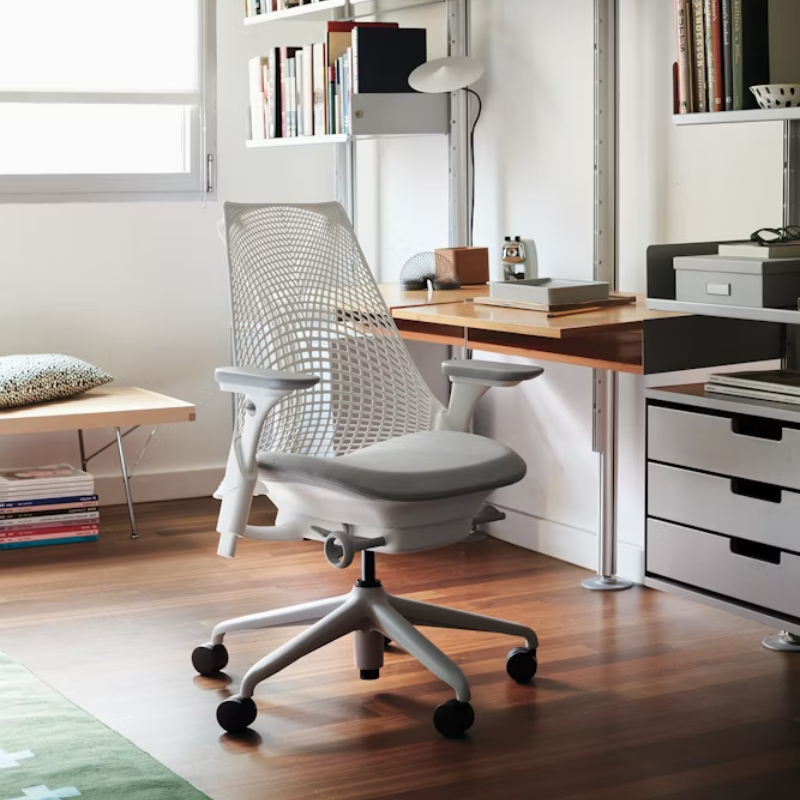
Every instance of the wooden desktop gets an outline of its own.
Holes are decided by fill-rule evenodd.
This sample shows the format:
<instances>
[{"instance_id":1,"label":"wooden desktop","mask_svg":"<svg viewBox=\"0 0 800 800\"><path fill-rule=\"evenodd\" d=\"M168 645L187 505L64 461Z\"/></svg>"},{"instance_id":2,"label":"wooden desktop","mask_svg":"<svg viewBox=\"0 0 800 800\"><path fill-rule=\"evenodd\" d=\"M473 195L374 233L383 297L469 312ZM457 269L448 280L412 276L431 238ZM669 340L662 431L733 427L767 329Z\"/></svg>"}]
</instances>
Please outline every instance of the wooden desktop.
<instances>
[{"instance_id":1,"label":"wooden desktop","mask_svg":"<svg viewBox=\"0 0 800 800\"><path fill-rule=\"evenodd\" d=\"M643 326L646 321L678 317L684 315L647 310L643 296L636 296L636 303L550 319L542 312L483 305L470 302L475 298L489 295L488 285L466 287L458 290L404 291L399 284L381 284L381 292L403 338L509 355L521 356L543 361L553 361L622 373L643 374Z\"/></svg>"}]
</instances>

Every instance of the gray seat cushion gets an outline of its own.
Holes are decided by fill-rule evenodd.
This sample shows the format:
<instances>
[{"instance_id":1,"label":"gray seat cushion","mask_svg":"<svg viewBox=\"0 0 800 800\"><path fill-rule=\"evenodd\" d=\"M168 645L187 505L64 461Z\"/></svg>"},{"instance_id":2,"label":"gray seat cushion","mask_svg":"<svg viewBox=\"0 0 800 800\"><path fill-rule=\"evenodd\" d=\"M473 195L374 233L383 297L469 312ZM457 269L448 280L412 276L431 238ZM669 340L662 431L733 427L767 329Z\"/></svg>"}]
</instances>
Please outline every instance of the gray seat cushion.
<instances>
[{"instance_id":1,"label":"gray seat cushion","mask_svg":"<svg viewBox=\"0 0 800 800\"><path fill-rule=\"evenodd\" d=\"M459 496L482 490L489 490L516 483L524 477L526 470L525 461L511 449L493 440L472 434L444 431L415 433L385 441L338 458L322 458L294 454L263 452L256 456L259 466L272 471L297 476L306 482L332 486L367 497L387 500L420 501Z\"/></svg>"}]
</instances>

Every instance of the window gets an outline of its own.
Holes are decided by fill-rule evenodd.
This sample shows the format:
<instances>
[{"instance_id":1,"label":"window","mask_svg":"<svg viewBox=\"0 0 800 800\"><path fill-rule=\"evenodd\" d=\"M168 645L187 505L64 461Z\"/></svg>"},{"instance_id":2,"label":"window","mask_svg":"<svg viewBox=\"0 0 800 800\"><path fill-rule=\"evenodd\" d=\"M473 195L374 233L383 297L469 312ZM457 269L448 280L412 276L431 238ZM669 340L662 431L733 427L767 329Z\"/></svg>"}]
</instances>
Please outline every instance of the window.
<instances>
[{"instance_id":1,"label":"window","mask_svg":"<svg viewBox=\"0 0 800 800\"><path fill-rule=\"evenodd\" d=\"M139 0L119 3L106 0L0 0L0 197L1 201L197 198L213 190L214 138L215 0Z\"/></svg>"}]
</instances>

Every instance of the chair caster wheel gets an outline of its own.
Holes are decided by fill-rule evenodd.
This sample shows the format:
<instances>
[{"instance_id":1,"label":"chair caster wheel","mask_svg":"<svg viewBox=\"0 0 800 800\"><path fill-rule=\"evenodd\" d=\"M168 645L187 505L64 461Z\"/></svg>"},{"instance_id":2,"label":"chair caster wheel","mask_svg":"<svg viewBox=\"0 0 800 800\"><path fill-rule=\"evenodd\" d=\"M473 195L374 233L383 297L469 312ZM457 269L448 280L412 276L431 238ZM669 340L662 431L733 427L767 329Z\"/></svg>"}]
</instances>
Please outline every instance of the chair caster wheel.
<instances>
[{"instance_id":1,"label":"chair caster wheel","mask_svg":"<svg viewBox=\"0 0 800 800\"><path fill-rule=\"evenodd\" d=\"M538 664L536 656L536 650L523 647L518 647L510 651L507 657L506 665L507 673L512 679L518 683L527 683L533 678L537 671Z\"/></svg>"},{"instance_id":2,"label":"chair caster wheel","mask_svg":"<svg viewBox=\"0 0 800 800\"><path fill-rule=\"evenodd\" d=\"M255 720L257 715L257 706L251 698L245 698L235 695L220 704L217 709L217 721L224 730L232 734L244 733Z\"/></svg>"},{"instance_id":3,"label":"chair caster wheel","mask_svg":"<svg viewBox=\"0 0 800 800\"><path fill-rule=\"evenodd\" d=\"M451 699L440 705L434 710L433 722L436 729L441 735L447 738L461 738L474 722L475 714L469 702L461 702L455 699Z\"/></svg>"},{"instance_id":4,"label":"chair caster wheel","mask_svg":"<svg viewBox=\"0 0 800 800\"><path fill-rule=\"evenodd\" d=\"M228 662L228 652L223 644L214 644L208 643L196 648L192 654L192 663L196 671L201 675L205 676L214 675L224 669Z\"/></svg>"}]
</instances>

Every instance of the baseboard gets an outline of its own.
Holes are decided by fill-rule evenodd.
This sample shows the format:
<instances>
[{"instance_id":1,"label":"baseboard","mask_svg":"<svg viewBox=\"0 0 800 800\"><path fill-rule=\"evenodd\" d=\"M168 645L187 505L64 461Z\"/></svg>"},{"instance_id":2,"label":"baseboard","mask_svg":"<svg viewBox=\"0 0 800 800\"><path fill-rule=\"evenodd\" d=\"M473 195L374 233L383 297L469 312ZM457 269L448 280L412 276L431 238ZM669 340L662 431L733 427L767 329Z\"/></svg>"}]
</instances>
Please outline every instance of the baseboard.
<instances>
[{"instance_id":1,"label":"baseboard","mask_svg":"<svg viewBox=\"0 0 800 800\"><path fill-rule=\"evenodd\" d=\"M135 473L131 480L132 495L135 503L197 497L210 496L218 486L224 474L224 466L216 467L171 471ZM124 487L121 475L95 476L95 485L101 506L122 504L126 502Z\"/></svg>"},{"instance_id":2,"label":"baseboard","mask_svg":"<svg viewBox=\"0 0 800 800\"><path fill-rule=\"evenodd\" d=\"M593 532L582 530L499 506L507 515L507 519L486 526L486 532L495 538L596 572L598 561L598 546L597 535ZM618 575L641 585L644 581L644 551L640 547L619 541L618 550Z\"/></svg>"}]
</instances>

